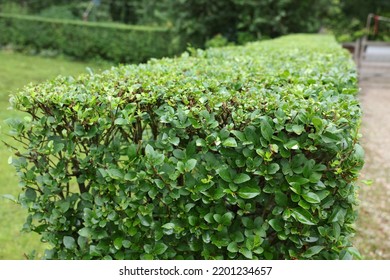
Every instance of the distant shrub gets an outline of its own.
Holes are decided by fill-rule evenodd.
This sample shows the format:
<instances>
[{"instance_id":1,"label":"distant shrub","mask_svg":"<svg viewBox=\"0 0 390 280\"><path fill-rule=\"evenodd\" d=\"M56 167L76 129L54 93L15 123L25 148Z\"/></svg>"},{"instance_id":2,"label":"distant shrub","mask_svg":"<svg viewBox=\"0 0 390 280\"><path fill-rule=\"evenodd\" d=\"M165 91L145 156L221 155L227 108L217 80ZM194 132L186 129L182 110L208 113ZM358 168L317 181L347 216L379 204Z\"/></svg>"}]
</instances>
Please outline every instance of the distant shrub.
<instances>
[{"instance_id":1,"label":"distant shrub","mask_svg":"<svg viewBox=\"0 0 390 280\"><path fill-rule=\"evenodd\" d=\"M87 59L99 58L115 62L126 63L135 63L144 62L151 58L160 58L166 56L170 56L176 53L180 50L180 45L174 42L174 38L169 30L163 28L142 26L133 26L122 24L93 23L89 22L43 18L43 17L24 16L0 14L0 45L13 45L15 49L39 52L43 50L53 50L65 55L84 60Z\"/></svg>"},{"instance_id":2,"label":"distant shrub","mask_svg":"<svg viewBox=\"0 0 390 280\"><path fill-rule=\"evenodd\" d=\"M21 120L11 120L12 134L23 145L11 160L17 171L23 191L18 201L30 211L24 229L36 232L53 248L46 253L47 259L348 259L359 254L351 245L355 218L356 180L363 163L363 151L358 142L361 113L356 96L358 91L356 71L350 57L331 37L295 35L239 47L215 48L183 55L175 59L153 60L145 64L114 68L99 75L82 76L77 79L62 77L50 82L30 87L12 97L12 106L30 115Z\"/></svg>"}]
</instances>

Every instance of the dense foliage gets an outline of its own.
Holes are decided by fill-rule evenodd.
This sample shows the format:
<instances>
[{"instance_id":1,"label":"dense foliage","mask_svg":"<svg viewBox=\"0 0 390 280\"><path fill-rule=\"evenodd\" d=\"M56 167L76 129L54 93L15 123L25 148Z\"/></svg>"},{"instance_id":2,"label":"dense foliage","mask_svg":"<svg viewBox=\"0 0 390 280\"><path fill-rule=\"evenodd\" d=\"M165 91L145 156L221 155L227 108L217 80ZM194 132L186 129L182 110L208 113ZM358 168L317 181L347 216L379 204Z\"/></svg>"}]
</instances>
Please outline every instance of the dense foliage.
<instances>
[{"instance_id":1,"label":"dense foliage","mask_svg":"<svg viewBox=\"0 0 390 280\"><path fill-rule=\"evenodd\" d=\"M171 55L178 52L178 44L173 43L173 37L170 31L164 28L140 26L133 26L121 24L99 23L52 19L21 15L14 15L0 14L0 46L11 45L14 49L38 53L43 51L47 52L50 51L54 54L64 54L79 59L92 59L96 58L124 63L135 63L143 62L150 58L158 58Z\"/></svg>"},{"instance_id":2,"label":"dense foliage","mask_svg":"<svg viewBox=\"0 0 390 280\"><path fill-rule=\"evenodd\" d=\"M16 151L11 163L16 167L23 190L18 202L30 211L24 229L39 233L53 248L46 253L46 258L63 259L329 259L350 258L358 253L350 244L355 219L356 189L355 181L363 162L363 151L358 142L358 132L361 114L356 96L358 90L356 72L349 55L339 47L331 37L296 35L240 47L231 47L186 53L176 59L153 60L145 64L114 68L99 75L88 75L77 78L60 77L50 82L26 88L11 98L13 107L28 114L24 119L9 121L14 138L24 147Z\"/></svg>"}]
</instances>

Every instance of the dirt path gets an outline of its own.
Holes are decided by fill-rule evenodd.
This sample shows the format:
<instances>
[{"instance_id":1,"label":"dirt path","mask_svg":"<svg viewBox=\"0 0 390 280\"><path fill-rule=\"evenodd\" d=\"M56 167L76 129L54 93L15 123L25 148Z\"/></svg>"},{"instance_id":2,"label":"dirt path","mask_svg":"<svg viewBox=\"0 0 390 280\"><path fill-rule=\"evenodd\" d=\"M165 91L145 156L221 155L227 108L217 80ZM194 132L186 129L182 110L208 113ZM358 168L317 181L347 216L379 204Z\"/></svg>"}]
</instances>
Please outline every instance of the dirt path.
<instances>
[{"instance_id":1,"label":"dirt path","mask_svg":"<svg viewBox=\"0 0 390 280\"><path fill-rule=\"evenodd\" d=\"M390 62L385 59L381 61L372 61L363 63L360 73L360 86L362 90L360 96L363 113L362 132L363 136L361 140L366 154L365 165L362 171L361 180L372 180L372 185L368 186L360 184L362 187L359 194L360 203L355 242L355 246L359 249L364 259L390 259Z\"/></svg>"}]
</instances>

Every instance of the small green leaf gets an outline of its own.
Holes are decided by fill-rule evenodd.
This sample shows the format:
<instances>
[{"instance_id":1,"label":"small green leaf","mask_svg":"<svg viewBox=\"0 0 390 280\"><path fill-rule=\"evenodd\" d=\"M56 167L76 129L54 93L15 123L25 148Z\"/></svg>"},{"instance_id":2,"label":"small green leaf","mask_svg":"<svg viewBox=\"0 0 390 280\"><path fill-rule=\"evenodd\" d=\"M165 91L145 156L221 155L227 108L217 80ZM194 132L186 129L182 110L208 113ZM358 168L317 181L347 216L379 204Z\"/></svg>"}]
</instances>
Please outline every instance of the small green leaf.
<instances>
[{"instance_id":1,"label":"small green leaf","mask_svg":"<svg viewBox=\"0 0 390 280\"><path fill-rule=\"evenodd\" d=\"M151 145L147 144L145 148L145 153L146 157L150 158L151 156L152 158L155 152L154 149Z\"/></svg>"},{"instance_id":2,"label":"small green leaf","mask_svg":"<svg viewBox=\"0 0 390 280\"><path fill-rule=\"evenodd\" d=\"M322 130L323 126L323 122L321 118L317 117L313 117L312 122L317 131L317 132Z\"/></svg>"},{"instance_id":3,"label":"small green leaf","mask_svg":"<svg viewBox=\"0 0 390 280\"><path fill-rule=\"evenodd\" d=\"M120 179L124 177L123 173L118 169L112 168L107 170L108 175L113 179Z\"/></svg>"},{"instance_id":4,"label":"small green leaf","mask_svg":"<svg viewBox=\"0 0 390 280\"><path fill-rule=\"evenodd\" d=\"M273 163L269 165L268 168L268 174L272 175L276 173L278 170L279 172L280 167L277 163Z\"/></svg>"},{"instance_id":5,"label":"small green leaf","mask_svg":"<svg viewBox=\"0 0 390 280\"><path fill-rule=\"evenodd\" d=\"M222 145L225 147L237 147L237 143L235 139L236 138L230 137L228 138L222 142Z\"/></svg>"},{"instance_id":6,"label":"small green leaf","mask_svg":"<svg viewBox=\"0 0 390 280\"><path fill-rule=\"evenodd\" d=\"M33 201L35 201L37 194L36 196L36 192L35 190L31 188L27 188L26 193L25 191L25 196L28 200Z\"/></svg>"},{"instance_id":7,"label":"small green leaf","mask_svg":"<svg viewBox=\"0 0 390 280\"><path fill-rule=\"evenodd\" d=\"M197 160L195 159L192 159L188 160L185 164L185 171L188 172L189 172L194 169L197 163Z\"/></svg>"},{"instance_id":8,"label":"small green leaf","mask_svg":"<svg viewBox=\"0 0 390 280\"><path fill-rule=\"evenodd\" d=\"M308 258L310 258L315 255L322 251L325 247L323 246L313 246L311 247L303 253L303 257Z\"/></svg>"},{"instance_id":9,"label":"small green leaf","mask_svg":"<svg viewBox=\"0 0 390 280\"><path fill-rule=\"evenodd\" d=\"M167 223L161 226L162 228L170 230L170 229L174 229L175 225L174 223Z\"/></svg>"},{"instance_id":10,"label":"small green leaf","mask_svg":"<svg viewBox=\"0 0 390 280\"><path fill-rule=\"evenodd\" d=\"M64 236L63 239L63 243L65 247L65 248L70 249L74 249L76 244L75 239L73 237L69 236Z\"/></svg>"},{"instance_id":11,"label":"small green leaf","mask_svg":"<svg viewBox=\"0 0 390 280\"><path fill-rule=\"evenodd\" d=\"M284 224L282 220L280 219L272 219L268 222L272 228L277 232L279 232L283 230Z\"/></svg>"},{"instance_id":12,"label":"small green leaf","mask_svg":"<svg viewBox=\"0 0 390 280\"><path fill-rule=\"evenodd\" d=\"M115 239L114 242L114 247L118 250L120 250L122 247L123 238L121 237L119 237Z\"/></svg>"},{"instance_id":13,"label":"small green leaf","mask_svg":"<svg viewBox=\"0 0 390 280\"><path fill-rule=\"evenodd\" d=\"M228 212L223 215L222 216L220 222L220 223L226 226L229 226L232 222L234 216L232 212Z\"/></svg>"},{"instance_id":14,"label":"small green leaf","mask_svg":"<svg viewBox=\"0 0 390 280\"><path fill-rule=\"evenodd\" d=\"M83 228L81 228L78 232L79 235L83 237L89 238L90 236L90 229L85 227Z\"/></svg>"},{"instance_id":15,"label":"small green leaf","mask_svg":"<svg viewBox=\"0 0 390 280\"><path fill-rule=\"evenodd\" d=\"M242 248L241 249L240 247L239 252L248 259L252 259L252 255L253 256L251 251L244 247Z\"/></svg>"},{"instance_id":16,"label":"small green leaf","mask_svg":"<svg viewBox=\"0 0 390 280\"><path fill-rule=\"evenodd\" d=\"M164 253L167 249L169 247L165 244L161 242L157 243L156 243L154 250L154 252L156 255L160 255Z\"/></svg>"},{"instance_id":17,"label":"small green leaf","mask_svg":"<svg viewBox=\"0 0 390 280\"><path fill-rule=\"evenodd\" d=\"M6 199L16 203L17 201L17 200L13 195L9 194L5 194L1 196Z\"/></svg>"},{"instance_id":18,"label":"small green leaf","mask_svg":"<svg viewBox=\"0 0 390 280\"><path fill-rule=\"evenodd\" d=\"M295 209L291 209L291 215L298 221L304 224L309 225L315 225L316 223L315 219L307 210L300 208L293 208Z\"/></svg>"},{"instance_id":19,"label":"small green leaf","mask_svg":"<svg viewBox=\"0 0 390 280\"><path fill-rule=\"evenodd\" d=\"M248 187L243 187L239 189L238 194L241 198L248 199L254 198L255 197L259 195L260 195L260 188L256 187L252 187L246 186Z\"/></svg>"},{"instance_id":20,"label":"small green leaf","mask_svg":"<svg viewBox=\"0 0 390 280\"><path fill-rule=\"evenodd\" d=\"M275 201L277 205L282 207L286 207L288 203L288 198L286 194L280 191L276 191L275 194Z\"/></svg>"},{"instance_id":21,"label":"small green leaf","mask_svg":"<svg viewBox=\"0 0 390 280\"><path fill-rule=\"evenodd\" d=\"M241 184L250 180L250 176L246 174L242 173L242 174L237 175L239 176L235 176L233 182L236 184Z\"/></svg>"},{"instance_id":22,"label":"small green leaf","mask_svg":"<svg viewBox=\"0 0 390 280\"><path fill-rule=\"evenodd\" d=\"M236 242L232 242L227 246L227 250L230 252L235 253L239 251L239 250L238 246Z\"/></svg>"},{"instance_id":23,"label":"small green leaf","mask_svg":"<svg viewBox=\"0 0 390 280\"><path fill-rule=\"evenodd\" d=\"M299 149L299 145L298 141L294 140L289 140L285 145L284 143L284 147L287 149L290 149L295 150Z\"/></svg>"},{"instance_id":24,"label":"small green leaf","mask_svg":"<svg viewBox=\"0 0 390 280\"><path fill-rule=\"evenodd\" d=\"M218 170L218 173L221 178L225 181L229 183L233 181L232 178L230 171L227 167L226 169Z\"/></svg>"},{"instance_id":25,"label":"small green leaf","mask_svg":"<svg viewBox=\"0 0 390 280\"><path fill-rule=\"evenodd\" d=\"M272 122L269 118L263 118L261 121L261 133L265 140L270 141L274 132L270 123Z\"/></svg>"},{"instance_id":26,"label":"small green leaf","mask_svg":"<svg viewBox=\"0 0 390 280\"><path fill-rule=\"evenodd\" d=\"M222 215L218 214L214 214L213 216L214 220L218 223L221 223Z\"/></svg>"},{"instance_id":27,"label":"small green leaf","mask_svg":"<svg viewBox=\"0 0 390 280\"><path fill-rule=\"evenodd\" d=\"M287 176L286 178L288 182L291 186L300 186L308 183L309 181L310 180L304 177L300 176L295 175L297 176Z\"/></svg>"},{"instance_id":28,"label":"small green leaf","mask_svg":"<svg viewBox=\"0 0 390 280\"><path fill-rule=\"evenodd\" d=\"M292 128L293 132L297 134L298 135L299 135L305 130L303 125L293 125Z\"/></svg>"},{"instance_id":29,"label":"small green leaf","mask_svg":"<svg viewBox=\"0 0 390 280\"><path fill-rule=\"evenodd\" d=\"M63 143L59 142L54 142L53 153L56 153L54 154L58 153L64 149L65 145Z\"/></svg>"},{"instance_id":30,"label":"small green leaf","mask_svg":"<svg viewBox=\"0 0 390 280\"><path fill-rule=\"evenodd\" d=\"M119 125L119 126L128 124L128 121L122 118L117 118L114 123L115 125Z\"/></svg>"},{"instance_id":31,"label":"small green leaf","mask_svg":"<svg viewBox=\"0 0 390 280\"><path fill-rule=\"evenodd\" d=\"M304 199L308 202L312 204L320 203L321 199L316 194L312 192L309 192L305 194L302 194L303 199Z\"/></svg>"},{"instance_id":32,"label":"small green leaf","mask_svg":"<svg viewBox=\"0 0 390 280\"><path fill-rule=\"evenodd\" d=\"M189 224L192 226L196 226L198 224L199 220L199 218L195 216L189 216L188 219Z\"/></svg>"},{"instance_id":33,"label":"small green leaf","mask_svg":"<svg viewBox=\"0 0 390 280\"><path fill-rule=\"evenodd\" d=\"M145 252L148 254L152 253L153 251L153 246L150 244L145 244L143 247Z\"/></svg>"}]
</instances>

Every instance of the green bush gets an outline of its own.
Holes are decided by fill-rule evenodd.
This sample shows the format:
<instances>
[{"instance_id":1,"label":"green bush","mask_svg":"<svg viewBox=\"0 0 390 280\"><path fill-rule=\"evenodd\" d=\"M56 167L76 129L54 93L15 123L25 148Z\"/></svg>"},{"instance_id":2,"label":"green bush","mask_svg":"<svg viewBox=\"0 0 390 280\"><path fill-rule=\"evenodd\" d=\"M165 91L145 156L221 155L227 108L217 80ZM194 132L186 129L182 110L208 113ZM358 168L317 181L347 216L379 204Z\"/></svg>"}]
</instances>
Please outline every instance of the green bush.
<instances>
[{"instance_id":1,"label":"green bush","mask_svg":"<svg viewBox=\"0 0 390 280\"><path fill-rule=\"evenodd\" d=\"M93 23L89 22L54 19L49 19L41 17L10 15L0 14L0 45L11 45L18 50L26 50L36 52L40 52L44 50L50 50L82 60L98 58L115 62L126 63L135 63L144 62L151 58L160 58L164 56L171 56L179 51L180 45L173 43L173 37L170 31L164 28L141 26L133 26L121 24Z\"/></svg>"},{"instance_id":2,"label":"green bush","mask_svg":"<svg viewBox=\"0 0 390 280\"><path fill-rule=\"evenodd\" d=\"M118 67L98 75L74 77L60 77L51 82L29 87L11 98L14 108L29 114L23 120L9 120L13 135L24 148L16 151L11 161L17 170L23 190L18 202L30 211L24 229L39 233L53 248L45 254L48 259L349 259L359 254L350 244L355 219L356 189L355 181L363 163L363 151L358 143L361 112L356 97L358 91L356 70L349 55L331 37L316 35L296 35L244 46L194 51L175 59L152 60L146 64Z\"/></svg>"}]
</instances>

